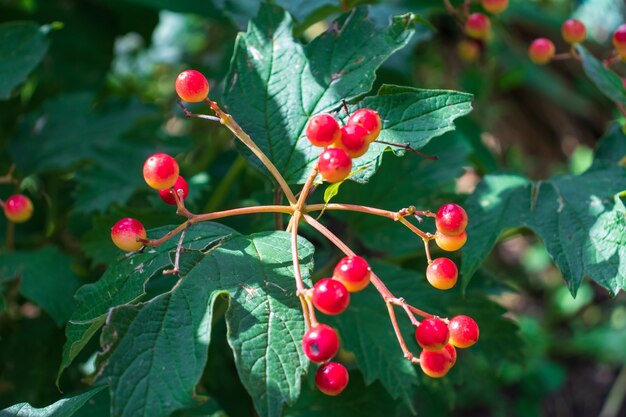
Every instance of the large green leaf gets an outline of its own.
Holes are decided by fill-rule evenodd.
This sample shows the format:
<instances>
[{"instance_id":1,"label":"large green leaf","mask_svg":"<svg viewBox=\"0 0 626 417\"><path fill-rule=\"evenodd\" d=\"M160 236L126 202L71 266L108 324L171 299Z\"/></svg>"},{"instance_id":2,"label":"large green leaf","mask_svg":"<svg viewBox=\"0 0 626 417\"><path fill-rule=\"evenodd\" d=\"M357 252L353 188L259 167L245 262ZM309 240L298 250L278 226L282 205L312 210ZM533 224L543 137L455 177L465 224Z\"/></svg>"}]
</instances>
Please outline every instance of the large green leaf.
<instances>
[{"instance_id":1,"label":"large green leaf","mask_svg":"<svg viewBox=\"0 0 626 417\"><path fill-rule=\"evenodd\" d=\"M619 104L626 104L626 88L621 78L614 72L606 67L582 46L578 45L577 50L581 57L584 70L587 75L600 90L602 93L613 101Z\"/></svg>"},{"instance_id":2,"label":"large green leaf","mask_svg":"<svg viewBox=\"0 0 626 417\"><path fill-rule=\"evenodd\" d=\"M4 100L10 98L11 94L15 87L24 82L29 74L39 63L46 53L48 46L48 42L44 33L38 25L32 22L11 22L0 24L0 100Z\"/></svg>"},{"instance_id":3,"label":"large green leaf","mask_svg":"<svg viewBox=\"0 0 626 417\"><path fill-rule=\"evenodd\" d=\"M253 235L235 237L205 252L185 252L181 259L187 270L172 290L138 306L122 306L113 309L103 333L104 362L100 377L111 385L113 416L168 416L172 411L193 405L193 391L203 371L207 356L213 301L221 294L230 298L230 305L226 314L229 343L234 350L236 366L242 382L252 397L261 416L280 416L284 403L292 404L299 395L301 377L309 363L300 348L304 325L299 301L295 294L291 257L290 234L283 232L265 232ZM303 275L307 281L312 269L313 246L300 238L299 245Z\"/></svg>"},{"instance_id":4,"label":"large green leaf","mask_svg":"<svg viewBox=\"0 0 626 417\"><path fill-rule=\"evenodd\" d=\"M117 262L111 265L104 275L96 283L86 285L80 288L75 295L78 305L67 326L66 331L67 340L64 346L62 361L59 372L59 376L70 364L95 333L102 325L110 308L135 301L145 294L145 285L148 280L163 269L170 267L172 263L170 254L176 247L178 239L174 238L167 241L156 250L152 249L129 256L124 256ZM191 250L203 250L212 244L235 234L233 230L217 223L201 223L190 228L187 233L184 248ZM169 226L156 229L149 232L149 237L160 237L173 228Z\"/></svg>"},{"instance_id":5,"label":"large green leaf","mask_svg":"<svg viewBox=\"0 0 626 417\"><path fill-rule=\"evenodd\" d=\"M467 231L468 240L463 250L462 274L465 286L495 244L500 233L507 228L524 226L530 228L542 238L550 255L563 274L570 291L575 295L584 277L591 278L614 294L626 287L626 211L622 202L617 195L626 189L626 170L608 159L598 159L589 170L578 176L562 176L543 181L532 181L516 175L496 174L487 176L468 200L466 206L470 219ZM614 131L605 141L625 140L624 135ZM608 143L602 147L616 148Z\"/></svg>"},{"instance_id":6,"label":"large green leaf","mask_svg":"<svg viewBox=\"0 0 626 417\"><path fill-rule=\"evenodd\" d=\"M0 411L0 417L71 417L90 399L96 394L106 387L100 386L80 394L71 396L60 400L51 405L44 408L34 408L29 404L25 403L21 403Z\"/></svg>"},{"instance_id":7,"label":"large green leaf","mask_svg":"<svg viewBox=\"0 0 626 417\"><path fill-rule=\"evenodd\" d=\"M239 36L227 81L225 97L229 110L276 166L290 183L302 183L322 150L314 147L304 137L304 129L309 117L318 113L339 110L342 99L352 100L361 96L371 89L377 68L394 52L406 45L414 31L413 15L394 17L388 27L380 28L369 19L366 8L358 8L342 16L332 24L330 29L305 46L295 42L292 35L293 23L288 14L276 7L264 6L256 19L251 22L247 32ZM429 139L452 128L452 119L469 112L471 95L446 91L432 91L386 86L380 90L381 96L367 99L364 103L380 112L384 120L381 138L402 143L408 142L420 149ZM371 165L385 149L384 145L374 144L366 156L357 161L355 166ZM258 165L258 161L245 148L240 147L247 158ZM373 174L374 168L355 178L363 181Z\"/></svg>"},{"instance_id":8,"label":"large green leaf","mask_svg":"<svg viewBox=\"0 0 626 417\"><path fill-rule=\"evenodd\" d=\"M58 325L61 326L66 323L72 313L75 304L72 296L81 284L71 268L71 258L65 255L54 247L45 247L36 251L30 252L16 252L0 254L0 282L15 278L20 278L20 290L21 294L48 312Z\"/></svg>"}]
</instances>

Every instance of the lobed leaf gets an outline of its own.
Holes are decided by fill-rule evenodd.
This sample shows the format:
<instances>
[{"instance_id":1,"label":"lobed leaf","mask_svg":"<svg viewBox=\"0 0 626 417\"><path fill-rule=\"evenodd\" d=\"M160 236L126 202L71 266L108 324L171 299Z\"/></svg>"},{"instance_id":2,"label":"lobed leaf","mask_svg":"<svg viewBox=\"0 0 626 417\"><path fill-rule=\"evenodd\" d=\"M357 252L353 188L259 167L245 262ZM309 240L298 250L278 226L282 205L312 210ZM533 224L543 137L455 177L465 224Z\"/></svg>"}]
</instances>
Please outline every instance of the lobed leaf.
<instances>
[{"instance_id":1,"label":"lobed leaf","mask_svg":"<svg viewBox=\"0 0 626 417\"><path fill-rule=\"evenodd\" d=\"M618 104L626 104L626 88L621 78L614 72L611 69L607 68L581 45L577 45L577 51L581 56L584 71L591 80L600 90L604 95L613 101Z\"/></svg>"},{"instance_id":2,"label":"lobed leaf","mask_svg":"<svg viewBox=\"0 0 626 417\"><path fill-rule=\"evenodd\" d=\"M6 409L0 411L0 417L72 417L88 401L96 394L104 389L106 386L99 386L91 389L85 392L62 399L49 406L42 408L35 408L27 403L22 403L14 405Z\"/></svg>"}]
</instances>

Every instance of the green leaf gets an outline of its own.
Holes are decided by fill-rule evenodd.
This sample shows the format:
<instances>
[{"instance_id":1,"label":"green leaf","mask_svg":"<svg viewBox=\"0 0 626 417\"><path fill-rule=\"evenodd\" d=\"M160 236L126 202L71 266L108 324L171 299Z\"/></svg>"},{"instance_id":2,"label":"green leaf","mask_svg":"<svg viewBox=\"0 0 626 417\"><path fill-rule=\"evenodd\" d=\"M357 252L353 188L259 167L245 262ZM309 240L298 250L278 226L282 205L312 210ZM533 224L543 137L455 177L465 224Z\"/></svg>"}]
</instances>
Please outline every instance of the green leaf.
<instances>
[{"instance_id":1,"label":"green leaf","mask_svg":"<svg viewBox=\"0 0 626 417\"><path fill-rule=\"evenodd\" d=\"M462 272L464 286L468 284L473 274L492 248L501 232L506 228L526 226L536 232L544 242L550 255L563 274L570 291L574 296L584 277L590 277L614 294L626 286L626 209L617 194L624 190L626 182L626 170L614 164L596 163L591 169L579 176L562 176L543 181L532 182L522 177L503 174L487 176L468 200L466 206L470 220L467 230L468 240L463 250Z\"/></svg>"},{"instance_id":2,"label":"green leaf","mask_svg":"<svg viewBox=\"0 0 626 417\"><path fill-rule=\"evenodd\" d=\"M60 327L66 323L72 313L75 304L72 297L80 285L80 282L70 267L72 259L60 252L57 248L49 246L32 252L16 252L0 254L0 282L15 278L20 278L20 293L46 311Z\"/></svg>"},{"instance_id":3,"label":"green leaf","mask_svg":"<svg viewBox=\"0 0 626 417\"><path fill-rule=\"evenodd\" d=\"M95 283L86 285L80 288L75 295L78 305L67 326L66 331L67 340L64 346L62 361L57 379L78 354L104 322L106 315L110 308L135 301L145 294L145 285L148 280L162 270L172 265L170 256L170 252L176 249L177 239L170 239L160 246L158 250L150 249L128 256L124 255L119 261L111 265L103 276ZM191 250L203 250L213 244L236 234L233 230L217 223L202 223L192 226L187 232L184 248ZM159 237L171 230L171 225L149 231L149 237Z\"/></svg>"},{"instance_id":4,"label":"green leaf","mask_svg":"<svg viewBox=\"0 0 626 417\"><path fill-rule=\"evenodd\" d=\"M309 364L300 347L304 324L299 301L295 294L291 257L290 234L283 232L266 232L248 236L235 237L205 252L183 252L181 262L187 264L189 269L172 290L138 306L115 307L109 315L102 338L105 355L100 378L107 381L111 387L113 416L167 416L173 411L193 405L193 391L206 364L213 304L218 295L230 297L230 305L226 313L229 343L234 352L236 366L242 382L251 395L261 416L280 416L284 403L292 404L299 395L301 377ZM303 275L308 284L312 265L313 246L300 238L299 245Z\"/></svg>"},{"instance_id":5,"label":"green leaf","mask_svg":"<svg viewBox=\"0 0 626 417\"><path fill-rule=\"evenodd\" d=\"M606 97L619 104L626 104L626 88L621 78L614 72L606 67L591 54L581 45L577 45L577 50L581 57L584 71L587 75Z\"/></svg>"},{"instance_id":6,"label":"green leaf","mask_svg":"<svg viewBox=\"0 0 626 417\"><path fill-rule=\"evenodd\" d=\"M33 408L29 403L21 403L0 411L0 417L71 417L90 399L96 394L104 389L106 386L99 386L80 394L71 396L60 400L51 405L44 408Z\"/></svg>"},{"instance_id":7,"label":"green leaf","mask_svg":"<svg viewBox=\"0 0 626 417\"><path fill-rule=\"evenodd\" d=\"M33 69L37 66L44 56L48 48L48 42L44 33L38 25L32 22L11 22L0 24L0 100L5 100L10 98L13 91L18 85L22 84Z\"/></svg>"},{"instance_id":8,"label":"green leaf","mask_svg":"<svg viewBox=\"0 0 626 417\"><path fill-rule=\"evenodd\" d=\"M247 32L238 37L227 81L225 99L230 111L245 130L274 163L289 182L300 183L304 181L321 150L313 147L304 137L304 129L310 115L339 108L342 99L353 99L369 91L373 85L375 71L387 57L406 44L414 32L411 15L396 17L387 28L380 29L367 17L367 8L358 8L341 16L327 31L305 46L295 42L292 35L293 25L292 18L279 7L263 5L256 19L250 22ZM250 161L260 166L255 157L242 148L242 152Z\"/></svg>"}]
</instances>

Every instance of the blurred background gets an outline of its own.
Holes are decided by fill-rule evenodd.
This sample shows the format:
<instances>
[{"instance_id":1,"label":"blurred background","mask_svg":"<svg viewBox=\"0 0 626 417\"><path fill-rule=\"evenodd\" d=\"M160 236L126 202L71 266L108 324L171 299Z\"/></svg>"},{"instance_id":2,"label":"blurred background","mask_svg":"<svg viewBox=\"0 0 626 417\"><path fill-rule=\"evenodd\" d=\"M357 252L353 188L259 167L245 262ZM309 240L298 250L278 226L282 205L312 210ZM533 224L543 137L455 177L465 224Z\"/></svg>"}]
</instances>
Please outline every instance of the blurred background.
<instances>
[{"instance_id":1,"label":"blurred background","mask_svg":"<svg viewBox=\"0 0 626 417\"><path fill-rule=\"evenodd\" d=\"M43 58L21 85L0 101L0 177L15 163L17 184L0 184L0 199L20 190L30 196L36 208L32 221L15 226L0 219L0 409L25 400L41 407L61 397L54 383L65 338L63 327L73 309L73 294L80 285L96 280L120 252L110 243L109 228L120 217L140 217L147 228L178 222L177 215L144 186L139 167L156 149L176 155L191 186L188 207L197 212L272 202L273 191L263 177L239 156L227 131L211 123L187 122L176 105L173 81L180 71L194 67L210 78L212 99L219 101L237 34L259 10L256 0L0 0L0 25L22 22L40 27ZM447 141L435 141L423 151L441 157L436 167L417 157L404 157L401 163L385 165L368 186L346 184L338 199L397 209L412 204L431 209L450 199L462 202L484 175L501 169L537 179L566 174L580 174L591 165L594 147L615 121L625 122L617 109L586 77L576 60L559 61L546 66L534 66L527 57L527 47L536 36L554 39L559 53L569 50L560 37L560 24L572 15L586 23L590 39L585 45L600 58L608 54L612 30L625 21L626 3L622 0L511 0L508 11L492 19L494 37L488 42L469 47L440 0L370 2L372 19L384 26L392 15L414 12L432 23L421 25L410 46L398 52L380 68L374 90L383 83L466 91L475 95L474 112L459 121ZM467 289L497 301L519 328L501 355L466 355L462 369L443 381L425 381L415 404L422 416L626 416L626 299L622 293L613 298L593 281L585 281L574 300L541 241L526 229L508 230ZM407 235L373 219L365 221L343 214L328 219L355 248L406 268L422 269L426 260ZM252 415L249 398L238 381L226 348L223 325L217 328L203 385L230 417ZM338 0L294 1L275 1L295 15L297 36L304 44L322 32L342 10ZM80 390L93 367L94 339L60 381L65 392ZM226 219L224 223L244 233L274 228L271 215ZM334 251L305 228L304 235L316 244L317 273L321 278L336 260ZM391 175L403 176L416 193L412 196L388 185ZM108 415L104 392L83 415ZM12 69L0 52L0 72ZM622 76L626 76L625 63L613 67ZM12 40L0 37L0 51Z\"/></svg>"}]
</instances>

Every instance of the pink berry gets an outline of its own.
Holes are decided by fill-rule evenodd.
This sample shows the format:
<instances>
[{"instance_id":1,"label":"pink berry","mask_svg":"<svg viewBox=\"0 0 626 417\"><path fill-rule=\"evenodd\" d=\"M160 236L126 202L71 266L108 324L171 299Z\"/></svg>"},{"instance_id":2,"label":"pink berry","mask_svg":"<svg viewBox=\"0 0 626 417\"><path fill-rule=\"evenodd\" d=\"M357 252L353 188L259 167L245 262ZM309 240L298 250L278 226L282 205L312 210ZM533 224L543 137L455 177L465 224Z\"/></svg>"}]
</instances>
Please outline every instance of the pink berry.
<instances>
[{"instance_id":1,"label":"pink berry","mask_svg":"<svg viewBox=\"0 0 626 417\"><path fill-rule=\"evenodd\" d=\"M543 65L549 63L555 55L555 47L552 41L548 39L544 38L538 38L533 41L529 47L529 56L532 62L538 65Z\"/></svg>"},{"instance_id":2,"label":"pink berry","mask_svg":"<svg viewBox=\"0 0 626 417\"><path fill-rule=\"evenodd\" d=\"M22 194L16 194L9 197L4 204L4 214L9 221L16 223L21 223L26 221L31 218L34 210L31 200L26 196Z\"/></svg>"},{"instance_id":3,"label":"pink berry","mask_svg":"<svg viewBox=\"0 0 626 417\"><path fill-rule=\"evenodd\" d=\"M477 323L470 317L463 315L452 317L449 324L450 338L450 344L451 344L458 348L466 348L475 344L479 337L479 329Z\"/></svg>"},{"instance_id":4,"label":"pink berry","mask_svg":"<svg viewBox=\"0 0 626 417\"><path fill-rule=\"evenodd\" d=\"M471 63L476 61L479 57L482 49L481 45L479 41L466 39L460 41L457 46L457 52L460 58L465 62Z\"/></svg>"},{"instance_id":5,"label":"pink berry","mask_svg":"<svg viewBox=\"0 0 626 417\"><path fill-rule=\"evenodd\" d=\"M327 148L319 155L318 165L318 169L323 178L330 183L334 183L342 181L349 175L352 168L352 159L347 155L346 151L340 148Z\"/></svg>"},{"instance_id":6,"label":"pink berry","mask_svg":"<svg viewBox=\"0 0 626 417\"><path fill-rule=\"evenodd\" d=\"M484 40L488 38L490 32L491 24L489 18L485 15L481 13L472 13L468 18L465 24L465 31L468 36L475 39Z\"/></svg>"},{"instance_id":7,"label":"pink berry","mask_svg":"<svg viewBox=\"0 0 626 417\"><path fill-rule=\"evenodd\" d=\"M337 147L344 149L350 158L357 158L365 154L369 147L369 143L367 139L368 133L366 129L359 125L351 125L349 124L341 128L341 134L339 142L337 143Z\"/></svg>"},{"instance_id":8,"label":"pink berry","mask_svg":"<svg viewBox=\"0 0 626 417\"><path fill-rule=\"evenodd\" d=\"M189 189L188 185L185 179L181 176L179 176L173 188L177 193L180 197L182 191L182 200L184 201L188 195ZM159 194L162 200L166 203L170 205L176 205L176 200L172 188L169 189L159 190Z\"/></svg>"},{"instance_id":9,"label":"pink berry","mask_svg":"<svg viewBox=\"0 0 626 417\"><path fill-rule=\"evenodd\" d=\"M453 345L449 344L447 344L444 348L449 354L451 358L451 366L455 366L454 365L456 362L457 358L457 354L456 349Z\"/></svg>"},{"instance_id":10,"label":"pink berry","mask_svg":"<svg viewBox=\"0 0 626 417\"><path fill-rule=\"evenodd\" d=\"M453 360L448 349L441 349L440 351L436 351L423 350L420 355L419 359L421 368L425 374L433 378L440 378L446 375L453 365Z\"/></svg>"},{"instance_id":11,"label":"pink berry","mask_svg":"<svg viewBox=\"0 0 626 417\"><path fill-rule=\"evenodd\" d=\"M165 190L174 186L179 176L179 166L175 159L168 155L163 153L158 153L149 157L144 163L143 170L144 179L149 186L157 190Z\"/></svg>"},{"instance_id":12,"label":"pink berry","mask_svg":"<svg viewBox=\"0 0 626 417\"><path fill-rule=\"evenodd\" d=\"M318 324L307 331L303 337L302 342L303 353L313 362L321 363L331 359L337 352L339 348L339 342L337 334L333 328L325 324Z\"/></svg>"},{"instance_id":13,"label":"pink berry","mask_svg":"<svg viewBox=\"0 0 626 417\"><path fill-rule=\"evenodd\" d=\"M458 205L451 202L440 207L435 216L436 228L441 233L448 236L457 236L464 232L468 222L468 216L464 209Z\"/></svg>"},{"instance_id":14,"label":"pink berry","mask_svg":"<svg viewBox=\"0 0 626 417\"><path fill-rule=\"evenodd\" d=\"M422 321L416 329L415 335L417 343L424 349L434 351L438 351L444 348L448 342L449 336L449 330L447 324L442 320L438 318L430 318Z\"/></svg>"},{"instance_id":15,"label":"pink berry","mask_svg":"<svg viewBox=\"0 0 626 417\"><path fill-rule=\"evenodd\" d=\"M564 40L568 43L573 44L580 43L584 41L586 37L586 28L584 24L580 21L576 19L569 19L564 22L561 28L562 36Z\"/></svg>"},{"instance_id":16,"label":"pink berry","mask_svg":"<svg viewBox=\"0 0 626 417\"><path fill-rule=\"evenodd\" d=\"M371 275L371 269L366 260L358 256L349 256L341 259L335 267L333 274L334 279L341 282L349 292L357 292L362 290L369 284Z\"/></svg>"},{"instance_id":17,"label":"pink berry","mask_svg":"<svg viewBox=\"0 0 626 417\"><path fill-rule=\"evenodd\" d=\"M329 396L337 396L344 390L348 383L349 377L347 370L344 366L336 362L328 362L328 363L321 365L318 369L315 376L315 381L320 391Z\"/></svg>"},{"instance_id":18,"label":"pink berry","mask_svg":"<svg viewBox=\"0 0 626 417\"><path fill-rule=\"evenodd\" d=\"M453 261L444 257L433 260L427 268L426 275L428 282L434 287L441 290L447 290L451 288L456 284L458 277L458 271L457 267Z\"/></svg>"},{"instance_id":19,"label":"pink berry","mask_svg":"<svg viewBox=\"0 0 626 417\"><path fill-rule=\"evenodd\" d=\"M438 247L445 251L451 252L456 251L463 247L467 240L467 234L465 231L460 234L456 236L448 236L439 232L435 232L435 241Z\"/></svg>"},{"instance_id":20,"label":"pink berry","mask_svg":"<svg viewBox=\"0 0 626 417\"><path fill-rule=\"evenodd\" d=\"M504 11L508 8L508 0L481 0L482 6L485 10L491 13L496 14L500 13Z\"/></svg>"},{"instance_id":21,"label":"pink berry","mask_svg":"<svg viewBox=\"0 0 626 417\"><path fill-rule=\"evenodd\" d=\"M363 108L357 110L351 114L347 122L347 125L358 125L362 127L367 131L366 140L369 143L374 142L379 135L382 128L382 123L378 112L367 108Z\"/></svg>"},{"instance_id":22,"label":"pink berry","mask_svg":"<svg viewBox=\"0 0 626 417\"><path fill-rule=\"evenodd\" d=\"M143 243L137 239L146 239L147 237L145 228L138 220L131 218L123 218L114 225L111 230L111 237L114 244L120 249L126 251L135 251L140 249L143 245Z\"/></svg>"},{"instance_id":23,"label":"pink berry","mask_svg":"<svg viewBox=\"0 0 626 417\"><path fill-rule=\"evenodd\" d=\"M338 122L332 115L324 113L325 114L319 114L311 118L308 123L305 131L305 135L312 145L320 147L326 147L338 142L341 136L341 128Z\"/></svg>"},{"instance_id":24,"label":"pink berry","mask_svg":"<svg viewBox=\"0 0 626 417\"><path fill-rule=\"evenodd\" d=\"M189 102L200 102L207 98L209 91L209 83L202 73L195 70L187 70L180 73L176 79L175 84L175 88L178 95L182 100Z\"/></svg>"},{"instance_id":25,"label":"pink berry","mask_svg":"<svg viewBox=\"0 0 626 417\"><path fill-rule=\"evenodd\" d=\"M614 46L618 51L626 49L626 24L622 24L617 28L613 34L612 39L613 44Z\"/></svg>"},{"instance_id":26,"label":"pink berry","mask_svg":"<svg viewBox=\"0 0 626 417\"><path fill-rule=\"evenodd\" d=\"M316 283L313 288L312 301L314 306L320 311L325 314L332 315L337 315L344 311L348 306L350 298L350 294L344 285L339 281L329 278L324 278Z\"/></svg>"}]
</instances>

